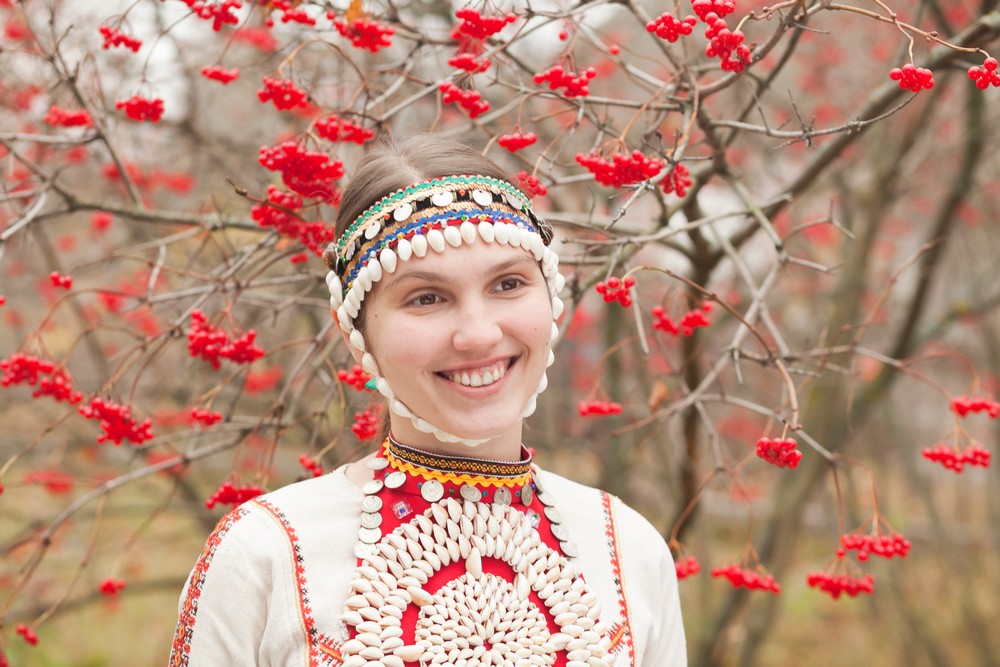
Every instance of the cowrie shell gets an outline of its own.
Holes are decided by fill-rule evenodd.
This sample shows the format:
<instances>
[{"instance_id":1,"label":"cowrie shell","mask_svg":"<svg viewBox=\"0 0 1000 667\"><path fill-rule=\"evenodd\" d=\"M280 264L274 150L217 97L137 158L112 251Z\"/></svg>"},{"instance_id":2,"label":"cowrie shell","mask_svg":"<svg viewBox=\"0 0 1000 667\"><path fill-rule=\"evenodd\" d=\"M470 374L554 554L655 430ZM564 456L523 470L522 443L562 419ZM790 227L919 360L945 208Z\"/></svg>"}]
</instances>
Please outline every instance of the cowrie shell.
<instances>
[{"instance_id":1,"label":"cowrie shell","mask_svg":"<svg viewBox=\"0 0 1000 667\"><path fill-rule=\"evenodd\" d=\"M423 234L419 234L412 237L410 241L413 253L416 257L421 258L426 255L428 244L427 239Z\"/></svg>"},{"instance_id":2,"label":"cowrie shell","mask_svg":"<svg viewBox=\"0 0 1000 667\"><path fill-rule=\"evenodd\" d=\"M406 239L400 239L397 243L396 250L399 260L406 261L412 256L412 249L411 242Z\"/></svg>"},{"instance_id":3,"label":"cowrie shell","mask_svg":"<svg viewBox=\"0 0 1000 667\"><path fill-rule=\"evenodd\" d=\"M444 231L444 237L446 242L453 247L458 247L462 245L463 239L462 234L456 226L447 226Z\"/></svg>"},{"instance_id":4,"label":"cowrie shell","mask_svg":"<svg viewBox=\"0 0 1000 667\"><path fill-rule=\"evenodd\" d=\"M477 235L476 227L473 223L466 221L459 226L460 233L462 238L467 244L471 244L475 242Z\"/></svg>"},{"instance_id":5,"label":"cowrie shell","mask_svg":"<svg viewBox=\"0 0 1000 667\"><path fill-rule=\"evenodd\" d=\"M399 205L393 212L393 219L397 222L402 222L408 218L413 212L413 207L409 202Z\"/></svg>"},{"instance_id":6,"label":"cowrie shell","mask_svg":"<svg viewBox=\"0 0 1000 667\"><path fill-rule=\"evenodd\" d=\"M503 244L507 243L510 236L510 226L505 223L499 222L494 224L494 235L496 242Z\"/></svg>"},{"instance_id":7,"label":"cowrie shell","mask_svg":"<svg viewBox=\"0 0 1000 667\"><path fill-rule=\"evenodd\" d=\"M438 207L443 207L451 204L454 200L454 195L451 191L437 192L431 198L431 202Z\"/></svg>"},{"instance_id":8,"label":"cowrie shell","mask_svg":"<svg viewBox=\"0 0 1000 667\"><path fill-rule=\"evenodd\" d=\"M445 247L445 239L443 234L439 230L433 229L428 231L426 235L428 244L437 252L443 251Z\"/></svg>"},{"instance_id":9,"label":"cowrie shell","mask_svg":"<svg viewBox=\"0 0 1000 667\"><path fill-rule=\"evenodd\" d=\"M486 243L493 243L495 236L494 224L489 222L481 222L477 225L479 234Z\"/></svg>"},{"instance_id":10,"label":"cowrie shell","mask_svg":"<svg viewBox=\"0 0 1000 667\"><path fill-rule=\"evenodd\" d=\"M366 271L371 282L374 283L380 281L383 275L382 266L380 261L369 261Z\"/></svg>"}]
</instances>

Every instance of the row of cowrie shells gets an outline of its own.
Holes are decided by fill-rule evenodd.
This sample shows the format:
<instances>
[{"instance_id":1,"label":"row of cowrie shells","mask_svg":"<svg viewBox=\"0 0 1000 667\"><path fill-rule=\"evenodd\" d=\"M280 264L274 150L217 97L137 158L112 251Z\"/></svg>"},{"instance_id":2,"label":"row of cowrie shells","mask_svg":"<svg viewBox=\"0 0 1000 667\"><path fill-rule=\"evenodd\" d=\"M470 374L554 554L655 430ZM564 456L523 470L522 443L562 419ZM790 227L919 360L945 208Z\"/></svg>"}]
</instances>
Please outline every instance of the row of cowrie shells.
<instances>
[{"instance_id":1,"label":"row of cowrie shells","mask_svg":"<svg viewBox=\"0 0 1000 667\"><path fill-rule=\"evenodd\" d=\"M542 542L538 533L520 511L511 507L447 498L385 535L377 545L378 553L365 559L357 570L358 577L353 581L343 620L356 628L359 634L377 628L411 603L436 613L438 600L421 587L440 568L464 559L468 575L474 579L482 578L482 556L494 557L511 565L516 574L512 587L520 599L528 600L528 589L534 590L545 603L560 631L551 639L555 650L569 650L577 657L587 650L585 665L603 665L610 642L599 619L600 608L593 593L588 590L571 562ZM360 645L345 645L344 654L360 659L380 652L409 661L420 646L400 646L390 636L389 649L378 632L366 632L363 657ZM361 667L364 663L356 661L344 667Z\"/></svg>"}]
</instances>

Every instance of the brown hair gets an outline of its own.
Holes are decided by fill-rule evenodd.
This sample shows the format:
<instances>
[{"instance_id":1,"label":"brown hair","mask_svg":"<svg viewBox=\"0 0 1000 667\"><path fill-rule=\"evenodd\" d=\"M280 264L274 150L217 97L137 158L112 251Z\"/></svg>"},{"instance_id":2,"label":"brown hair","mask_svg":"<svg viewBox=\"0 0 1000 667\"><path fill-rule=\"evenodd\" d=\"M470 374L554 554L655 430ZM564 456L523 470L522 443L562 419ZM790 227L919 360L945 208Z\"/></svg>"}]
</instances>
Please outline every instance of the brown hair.
<instances>
[{"instance_id":1,"label":"brown hair","mask_svg":"<svg viewBox=\"0 0 1000 667\"><path fill-rule=\"evenodd\" d=\"M514 179L501 167L470 146L431 134L420 134L398 142L390 137L375 144L367 151L357 166L352 180L342 193L335 229L338 238L362 213L383 197L420 181L449 176L475 174L496 178L515 184ZM328 268L333 269L336 251L332 243L324 253L323 258Z\"/></svg>"}]
</instances>

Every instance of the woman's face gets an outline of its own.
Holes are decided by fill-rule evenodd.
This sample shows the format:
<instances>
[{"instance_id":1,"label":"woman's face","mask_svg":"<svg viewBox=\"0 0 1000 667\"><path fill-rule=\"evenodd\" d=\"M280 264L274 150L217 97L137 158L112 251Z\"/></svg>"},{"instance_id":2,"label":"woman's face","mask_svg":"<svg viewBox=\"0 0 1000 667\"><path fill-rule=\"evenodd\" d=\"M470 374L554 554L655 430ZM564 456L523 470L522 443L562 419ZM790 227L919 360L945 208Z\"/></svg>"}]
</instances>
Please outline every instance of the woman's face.
<instances>
[{"instance_id":1,"label":"woman's face","mask_svg":"<svg viewBox=\"0 0 1000 667\"><path fill-rule=\"evenodd\" d=\"M491 439L475 450L477 456L496 458L518 454L521 441L522 412L539 385L549 354L552 320L551 299L538 263L526 251L506 245L478 242L400 262L396 272L384 276L365 300L364 333L367 345L397 396L412 412L445 432L468 439ZM444 453L469 454L468 448L460 444L445 445L429 434L416 431L410 421L392 414L392 431L403 443Z\"/></svg>"}]
</instances>

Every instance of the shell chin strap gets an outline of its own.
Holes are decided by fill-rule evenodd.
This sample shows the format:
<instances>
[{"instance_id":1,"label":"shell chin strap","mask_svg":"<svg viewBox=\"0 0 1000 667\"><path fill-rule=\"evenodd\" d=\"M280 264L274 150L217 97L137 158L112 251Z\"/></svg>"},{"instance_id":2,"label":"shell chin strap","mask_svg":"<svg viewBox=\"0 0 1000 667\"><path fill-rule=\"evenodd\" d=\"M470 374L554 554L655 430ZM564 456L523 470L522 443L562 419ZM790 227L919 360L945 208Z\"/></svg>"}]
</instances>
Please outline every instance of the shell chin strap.
<instances>
[{"instance_id":1,"label":"shell chin strap","mask_svg":"<svg viewBox=\"0 0 1000 667\"><path fill-rule=\"evenodd\" d=\"M389 382L382 374L375 358L368 350L363 334L353 325L365 296L383 276L394 273L400 261L423 257L431 250L440 253L448 248L477 243L496 243L522 248L539 261L551 300L553 316L551 339L554 344L558 336L558 328L555 322L563 312L564 304L558 295L564 286L565 278L558 272L558 256L550 249L537 231L511 222L480 216L478 223L468 220L446 225L442 229L432 228L395 241L394 247L383 247L364 264L352 272L353 279L346 290L336 272L330 271L326 278L331 295L331 306L355 356L360 358L362 368L374 377L375 387L387 400L389 408L396 415L409 419L418 431L431 434L443 443L460 443L469 447L476 447L490 440L461 437L446 432L416 414L397 397ZM537 397L547 386L547 378L544 371L540 382L522 411L522 419L535 412ZM554 356L550 347L546 368L554 362Z\"/></svg>"}]
</instances>

